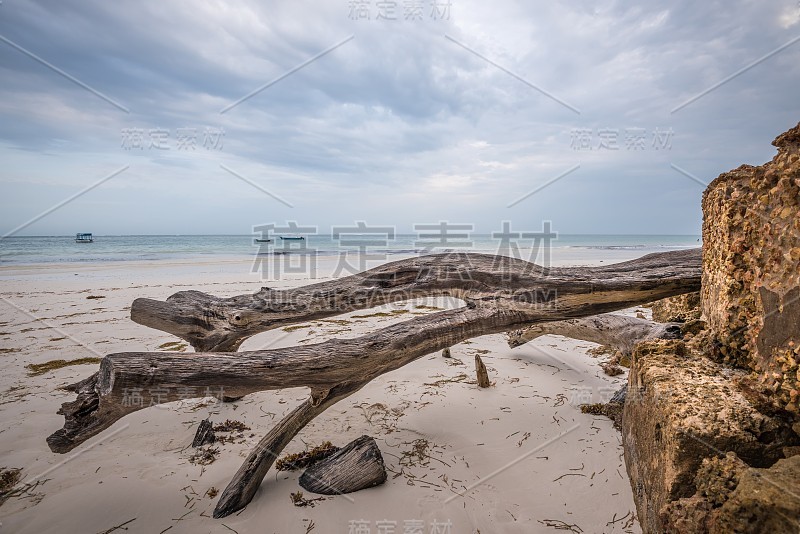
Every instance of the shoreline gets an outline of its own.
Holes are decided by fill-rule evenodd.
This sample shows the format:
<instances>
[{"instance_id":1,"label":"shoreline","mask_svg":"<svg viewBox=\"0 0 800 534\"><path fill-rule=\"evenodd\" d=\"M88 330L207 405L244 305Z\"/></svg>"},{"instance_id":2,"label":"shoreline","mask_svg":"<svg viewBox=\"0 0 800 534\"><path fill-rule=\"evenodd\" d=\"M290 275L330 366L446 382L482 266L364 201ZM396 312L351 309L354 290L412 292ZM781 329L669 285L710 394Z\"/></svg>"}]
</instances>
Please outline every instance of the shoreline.
<instances>
[{"instance_id":1,"label":"shoreline","mask_svg":"<svg viewBox=\"0 0 800 534\"><path fill-rule=\"evenodd\" d=\"M268 258L274 261L312 259L322 263L328 274L319 279L328 279L333 272L333 264L343 253L332 253L308 255L300 254L272 254L232 255L199 253L199 254L160 258L121 259L73 261L19 262L0 262L0 281L5 276L16 274L23 276L47 271L96 270L130 268L150 268L180 266L226 266L247 264L252 265L260 258ZM666 249L683 249L696 248L691 246L682 246L655 248L615 247L584 247L566 246L550 248L550 266L555 267L590 266L605 263L614 263L631 260L651 253L662 252ZM366 266L367 270L386 263L423 255L409 252L389 252L381 260L370 259ZM351 264L358 260L361 256L352 252L347 255ZM543 256L540 252L535 259L538 264L543 263ZM492 251L472 251L479 254L495 255ZM525 254L517 254L516 257L531 261Z\"/></svg>"},{"instance_id":2,"label":"shoreline","mask_svg":"<svg viewBox=\"0 0 800 534\"><path fill-rule=\"evenodd\" d=\"M274 257L307 258L323 261L335 258L344 253L353 258L359 258L362 253L372 259L367 268L399 258L430 253L453 253L466 252L495 255L511 255L537 263L545 262L544 253L567 261L593 259L602 260L627 254L641 255L652 252L697 247L701 245L699 236L609 235L586 236L565 234L555 238L502 239L481 235L472 235L468 245L446 240L429 243L415 240L413 235L401 235L389 240L367 236L336 240L323 236L313 236L301 246L292 245L287 248L266 244L254 244L252 236L113 236L104 241L100 236L93 244L74 244L72 239L43 237L11 237L0 241L0 269L16 266L106 264L166 262L226 262L276 258Z\"/></svg>"}]
</instances>

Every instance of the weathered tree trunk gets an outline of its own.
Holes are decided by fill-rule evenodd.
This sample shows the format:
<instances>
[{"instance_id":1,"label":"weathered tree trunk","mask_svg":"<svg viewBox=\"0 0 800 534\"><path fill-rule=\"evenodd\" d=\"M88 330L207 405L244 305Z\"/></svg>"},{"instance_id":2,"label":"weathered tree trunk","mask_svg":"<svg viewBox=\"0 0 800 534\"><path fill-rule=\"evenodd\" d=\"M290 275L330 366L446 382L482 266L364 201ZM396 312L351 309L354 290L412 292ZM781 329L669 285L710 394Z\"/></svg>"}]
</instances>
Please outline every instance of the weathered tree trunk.
<instances>
[{"instance_id":1,"label":"weathered tree trunk","mask_svg":"<svg viewBox=\"0 0 800 534\"><path fill-rule=\"evenodd\" d=\"M372 437L364 435L348 444L335 454L309 467L299 479L299 485L308 491L325 495L346 494L382 484L386 481L387 475L383 459L379 447Z\"/></svg>"},{"instance_id":2,"label":"weathered tree trunk","mask_svg":"<svg viewBox=\"0 0 800 534\"><path fill-rule=\"evenodd\" d=\"M311 398L288 415L260 441L223 493L213 515L221 518L247 505L278 454L305 425L331 405L348 396L378 376L401 367L421 357L473 337L517 329L528 325L595 315L699 289L701 273L700 249L648 255L633 261L593 268L544 269L519 259L472 254L434 255L391 263L354 276L290 290L275 291L265 288L253 295L222 299L194 291L177 293L164 302L137 298L131 311L133 320L177 335L191 343L198 351L237 349L246 338L269 329L407 299L440 295L456 296L467 302L465 307L416 317L355 339L334 339L314 345L246 352L149 353L145 352L111 354L102 359L99 372L70 387L78 394L75 401L64 403L58 412L65 416L64 427L47 438L53 452L67 452L128 414L151 405L183 399L193 390L197 397L224 390L224 396L235 397L258 391L304 386L311 388ZM150 396L130 399L133 391Z\"/></svg>"},{"instance_id":3,"label":"weathered tree trunk","mask_svg":"<svg viewBox=\"0 0 800 534\"><path fill-rule=\"evenodd\" d=\"M681 325L677 323L659 323L643 319L612 314L602 314L595 316L536 324L508 333L508 343L510 347L518 347L532 340L544 335L560 335L565 337L587 341L609 346L621 352L626 355L630 355L635 344L641 341L653 339L676 339L681 337Z\"/></svg>"}]
</instances>

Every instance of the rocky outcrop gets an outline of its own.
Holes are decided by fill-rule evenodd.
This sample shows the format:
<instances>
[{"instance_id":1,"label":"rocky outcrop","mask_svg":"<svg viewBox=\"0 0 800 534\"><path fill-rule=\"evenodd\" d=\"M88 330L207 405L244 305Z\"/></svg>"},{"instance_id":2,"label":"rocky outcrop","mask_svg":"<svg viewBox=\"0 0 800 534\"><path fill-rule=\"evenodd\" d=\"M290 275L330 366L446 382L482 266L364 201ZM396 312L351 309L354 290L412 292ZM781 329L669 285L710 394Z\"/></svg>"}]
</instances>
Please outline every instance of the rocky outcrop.
<instances>
[{"instance_id":1,"label":"rocky outcrop","mask_svg":"<svg viewBox=\"0 0 800 534\"><path fill-rule=\"evenodd\" d=\"M760 413L751 403L737 384L746 372L726 369L698 353L694 347L681 341L651 341L639 344L634 352L622 422L625 459L636 501L639 520L644 531L654 533L671 532L675 526L665 521L664 513L670 503L694 495L697 490L695 479L704 460L732 451L749 466L768 467L783 457L783 448L798 443L797 436L778 418ZM684 532L705 532L701 530L688 530Z\"/></svg>"},{"instance_id":2,"label":"rocky outcrop","mask_svg":"<svg viewBox=\"0 0 800 534\"><path fill-rule=\"evenodd\" d=\"M693 320L701 319L701 301L699 292L694 292L653 302L649 305L652 310L652 317L654 321L661 322L677 322L684 323Z\"/></svg>"},{"instance_id":3,"label":"rocky outcrop","mask_svg":"<svg viewBox=\"0 0 800 534\"><path fill-rule=\"evenodd\" d=\"M750 468L730 451L725 457L705 459L695 479L697 490L694 496L670 503L665 509L662 518L664 523L670 525L670 532L685 533L707 532L711 534L726 534L734 532L739 534L792 533L800 531L800 496L795 492L800 478L800 456L796 455L779 461L769 469Z\"/></svg>"},{"instance_id":4,"label":"rocky outcrop","mask_svg":"<svg viewBox=\"0 0 800 534\"><path fill-rule=\"evenodd\" d=\"M640 523L645 533L754 533L800 532L800 333L800 124L773 141L779 152L771 162L759 167L746 165L717 177L703 195L703 277L699 310L696 294L653 303L654 320L684 322L681 341L646 341L634 349L622 421L623 445Z\"/></svg>"},{"instance_id":5,"label":"rocky outcrop","mask_svg":"<svg viewBox=\"0 0 800 534\"><path fill-rule=\"evenodd\" d=\"M718 358L726 363L751 370L757 382L756 389L768 396L775 408L788 410L797 416L800 411L800 385L798 381L798 362L800 358L800 124L773 141L779 152L772 161L758 167L745 165L721 175L708 186L703 197L703 266L702 305L703 313L714 336Z\"/></svg>"}]
</instances>

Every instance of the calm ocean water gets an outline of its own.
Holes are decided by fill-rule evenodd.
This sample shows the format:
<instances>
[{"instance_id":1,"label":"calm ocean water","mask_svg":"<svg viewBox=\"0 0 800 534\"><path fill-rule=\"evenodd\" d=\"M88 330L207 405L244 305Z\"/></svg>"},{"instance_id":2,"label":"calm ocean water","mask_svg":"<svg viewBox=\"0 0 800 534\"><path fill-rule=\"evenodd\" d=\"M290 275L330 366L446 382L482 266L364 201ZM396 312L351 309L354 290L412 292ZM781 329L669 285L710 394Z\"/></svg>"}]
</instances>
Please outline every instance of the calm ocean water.
<instances>
[{"instance_id":1,"label":"calm ocean water","mask_svg":"<svg viewBox=\"0 0 800 534\"><path fill-rule=\"evenodd\" d=\"M254 243L254 235L214 235L144 236L95 236L93 243L77 244L72 236L12 237L0 240L0 265L82 262L144 261L219 257L245 259L260 254L311 254L323 256L333 256L345 251L359 252L359 245L348 245L342 240L334 239L329 235L311 235L304 241L282 241L278 239L273 243ZM700 235L578 235L560 234L550 244L554 254L571 249L582 250L593 257L602 251L635 251L637 256L652 252L700 246ZM369 254L412 254L422 252L429 241L423 243L417 234L402 234L383 242L368 234L361 237L366 246L360 250ZM473 234L469 238L472 242L471 246L455 243L438 247L432 252L457 251L465 250L484 253L498 253L501 241L488 235ZM527 258L534 247L533 239L515 241L523 257ZM360 237L349 235L346 240L357 241ZM538 249L541 255L541 242Z\"/></svg>"}]
</instances>

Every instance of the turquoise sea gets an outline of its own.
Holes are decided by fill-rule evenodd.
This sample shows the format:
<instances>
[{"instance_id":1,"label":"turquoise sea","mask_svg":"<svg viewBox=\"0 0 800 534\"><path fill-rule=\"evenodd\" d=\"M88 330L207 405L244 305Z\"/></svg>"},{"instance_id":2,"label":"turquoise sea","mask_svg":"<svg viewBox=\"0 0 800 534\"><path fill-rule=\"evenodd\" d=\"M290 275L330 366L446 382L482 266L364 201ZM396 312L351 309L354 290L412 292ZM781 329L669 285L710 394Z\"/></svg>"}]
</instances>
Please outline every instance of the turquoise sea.
<instances>
[{"instance_id":1,"label":"turquoise sea","mask_svg":"<svg viewBox=\"0 0 800 534\"><path fill-rule=\"evenodd\" d=\"M251 258L256 255L287 254L306 254L322 256L333 256L346 252L391 256L424 253L429 246L431 252L468 251L493 254L504 252L502 241L489 235L472 234L466 239L447 240L443 243L422 238L416 234L399 234L390 239L385 235L343 235L336 239L331 235L308 235L304 241L284 241L275 237L272 243L254 243L255 235L151 235L109 236L95 235L93 243L75 243L74 236L8 237L0 240L0 265L36 264L86 262L144 261L201 258ZM560 234L548 244L556 256L560 252L584 253L580 256L601 256L603 251L629 251L637 256L647 253L700 246L700 235L598 235ZM545 240L517 239L504 244L521 251L522 257L527 257L531 250L543 251Z\"/></svg>"}]
</instances>

